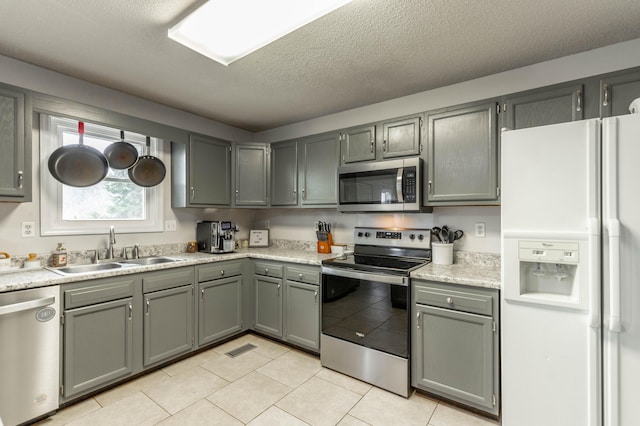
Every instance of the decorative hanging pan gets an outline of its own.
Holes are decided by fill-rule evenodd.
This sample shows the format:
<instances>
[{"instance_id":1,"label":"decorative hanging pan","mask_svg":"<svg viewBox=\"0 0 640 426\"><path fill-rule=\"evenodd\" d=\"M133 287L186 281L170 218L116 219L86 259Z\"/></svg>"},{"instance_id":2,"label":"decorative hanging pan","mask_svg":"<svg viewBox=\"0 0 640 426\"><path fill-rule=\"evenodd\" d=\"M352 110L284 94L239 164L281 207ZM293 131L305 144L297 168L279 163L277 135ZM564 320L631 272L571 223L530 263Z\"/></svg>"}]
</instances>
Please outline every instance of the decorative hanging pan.
<instances>
[{"instance_id":1,"label":"decorative hanging pan","mask_svg":"<svg viewBox=\"0 0 640 426\"><path fill-rule=\"evenodd\" d=\"M104 154L106 157L110 167L117 170L123 170L132 167L136 162L138 158L138 151L132 144L125 142L124 131L120 131L121 141L115 142L111 144L104 150Z\"/></svg>"},{"instance_id":2,"label":"decorative hanging pan","mask_svg":"<svg viewBox=\"0 0 640 426\"><path fill-rule=\"evenodd\" d=\"M166 169L164 163L157 157L148 154L139 157L135 165L128 170L128 174L131 181L137 185L144 187L152 187L162 182L166 174ZM150 138L148 135L146 139L147 153L150 149Z\"/></svg>"},{"instance_id":3,"label":"decorative hanging pan","mask_svg":"<svg viewBox=\"0 0 640 426\"><path fill-rule=\"evenodd\" d=\"M48 167L51 174L55 179L64 184L75 187L85 187L95 185L104 179L108 172L109 166L106 158L102 152L92 147L83 144L84 130L84 122L78 122L79 144L68 145L57 148L50 156L48 162Z\"/></svg>"}]
</instances>

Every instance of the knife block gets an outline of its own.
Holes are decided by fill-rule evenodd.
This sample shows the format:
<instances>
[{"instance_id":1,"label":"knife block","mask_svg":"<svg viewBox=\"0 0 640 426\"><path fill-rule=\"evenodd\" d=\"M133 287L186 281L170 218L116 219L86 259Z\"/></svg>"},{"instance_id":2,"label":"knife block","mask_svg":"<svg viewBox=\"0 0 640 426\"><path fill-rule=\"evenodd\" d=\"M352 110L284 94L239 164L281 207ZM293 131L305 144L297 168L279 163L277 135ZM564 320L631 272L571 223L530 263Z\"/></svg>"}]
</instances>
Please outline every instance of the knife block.
<instances>
[{"instance_id":1,"label":"knife block","mask_svg":"<svg viewBox=\"0 0 640 426\"><path fill-rule=\"evenodd\" d=\"M329 241L318 241L317 244L317 252L320 253L331 253L331 246L329 243Z\"/></svg>"}]
</instances>

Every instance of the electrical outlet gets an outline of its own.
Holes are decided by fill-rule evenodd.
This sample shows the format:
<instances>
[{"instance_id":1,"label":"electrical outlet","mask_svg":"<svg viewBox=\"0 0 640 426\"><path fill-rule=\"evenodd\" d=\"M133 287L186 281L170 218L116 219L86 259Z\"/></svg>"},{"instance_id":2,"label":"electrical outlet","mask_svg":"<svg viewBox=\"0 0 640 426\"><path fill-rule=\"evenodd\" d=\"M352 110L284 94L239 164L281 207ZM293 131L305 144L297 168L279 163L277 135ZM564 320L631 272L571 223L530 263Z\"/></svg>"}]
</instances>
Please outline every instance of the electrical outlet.
<instances>
[{"instance_id":1,"label":"electrical outlet","mask_svg":"<svg viewBox=\"0 0 640 426\"><path fill-rule=\"evenodd\" d=\"M22 222L21 225L21 236L29 238L30 237L35 237L35 223L33 222Z\"/></svg>"},{"instance_id":2,"label":"electrical outlet","mask_svg":"<svg viewBox=\"0 0 640 426\"><path fill-rule=\"evenodd\" d=\"M485 238L485 223L481 222L477 222L479 223L475 223L475 237Z\"/></svg>"},{"instance_id":3,"label":"electrical outlet","mask_svg":"<svg viewBox=\"0 0 640 426\"><path fill-rule=\"evenodd\" d=\"M264 223L264 229L270 229L270 220L265 220Z\"/></svg>"},{"instance_id":4,"label":"electrical outlet","mask_svg":"<svg viewBox=\"0 0 640 426\"><path fill-rule=\"evenodd\" d=\"M165 223L165 231L171 232L176 231L176 221L174 220L166 220Z\"/></svg>"}]
</instances>

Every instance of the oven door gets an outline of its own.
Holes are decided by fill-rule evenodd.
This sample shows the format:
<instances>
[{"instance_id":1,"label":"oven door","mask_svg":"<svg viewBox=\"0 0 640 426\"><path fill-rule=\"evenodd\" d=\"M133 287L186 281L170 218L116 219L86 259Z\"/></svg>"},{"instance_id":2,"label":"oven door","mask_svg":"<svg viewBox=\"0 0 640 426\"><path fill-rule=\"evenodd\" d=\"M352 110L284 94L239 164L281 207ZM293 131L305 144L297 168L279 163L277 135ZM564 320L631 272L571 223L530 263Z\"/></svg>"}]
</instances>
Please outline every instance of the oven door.
<instances>
[{"instance_id":1,"label":"oven door","mask_svg":"<svg viewBox=\"0 0 640 426\"><path fill-rule=\"evenodd\" d=\"M331 273L329 268L323 268L322 281L322 333L329 336L407 359L409 355L409 320L408 316L409 296L408 278L404 277L391 277L383 275L363 273L333 268L337 274Z\"/></svg>"}]
</instances>

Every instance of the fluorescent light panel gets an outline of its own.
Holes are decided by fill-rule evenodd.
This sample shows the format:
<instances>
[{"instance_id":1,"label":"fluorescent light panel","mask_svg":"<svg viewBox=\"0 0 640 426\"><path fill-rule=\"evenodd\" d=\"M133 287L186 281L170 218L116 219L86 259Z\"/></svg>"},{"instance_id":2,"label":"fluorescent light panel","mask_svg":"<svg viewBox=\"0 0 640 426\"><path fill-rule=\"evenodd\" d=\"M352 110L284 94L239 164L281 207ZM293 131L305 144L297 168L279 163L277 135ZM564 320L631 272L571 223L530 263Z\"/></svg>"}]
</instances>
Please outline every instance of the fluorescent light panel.
<instances>
[{"instance_id":1,"label":"fluorescent light panel","mask_svg":"<svg viewBox=\"0 0 640 426\"><path fill-rule=\"evenodd\" d=\"M350 2L352 0L209 0L168 31L168 37L224 65L228 65L233 62L293 31Z\"/></svg>"}]
</instances>

